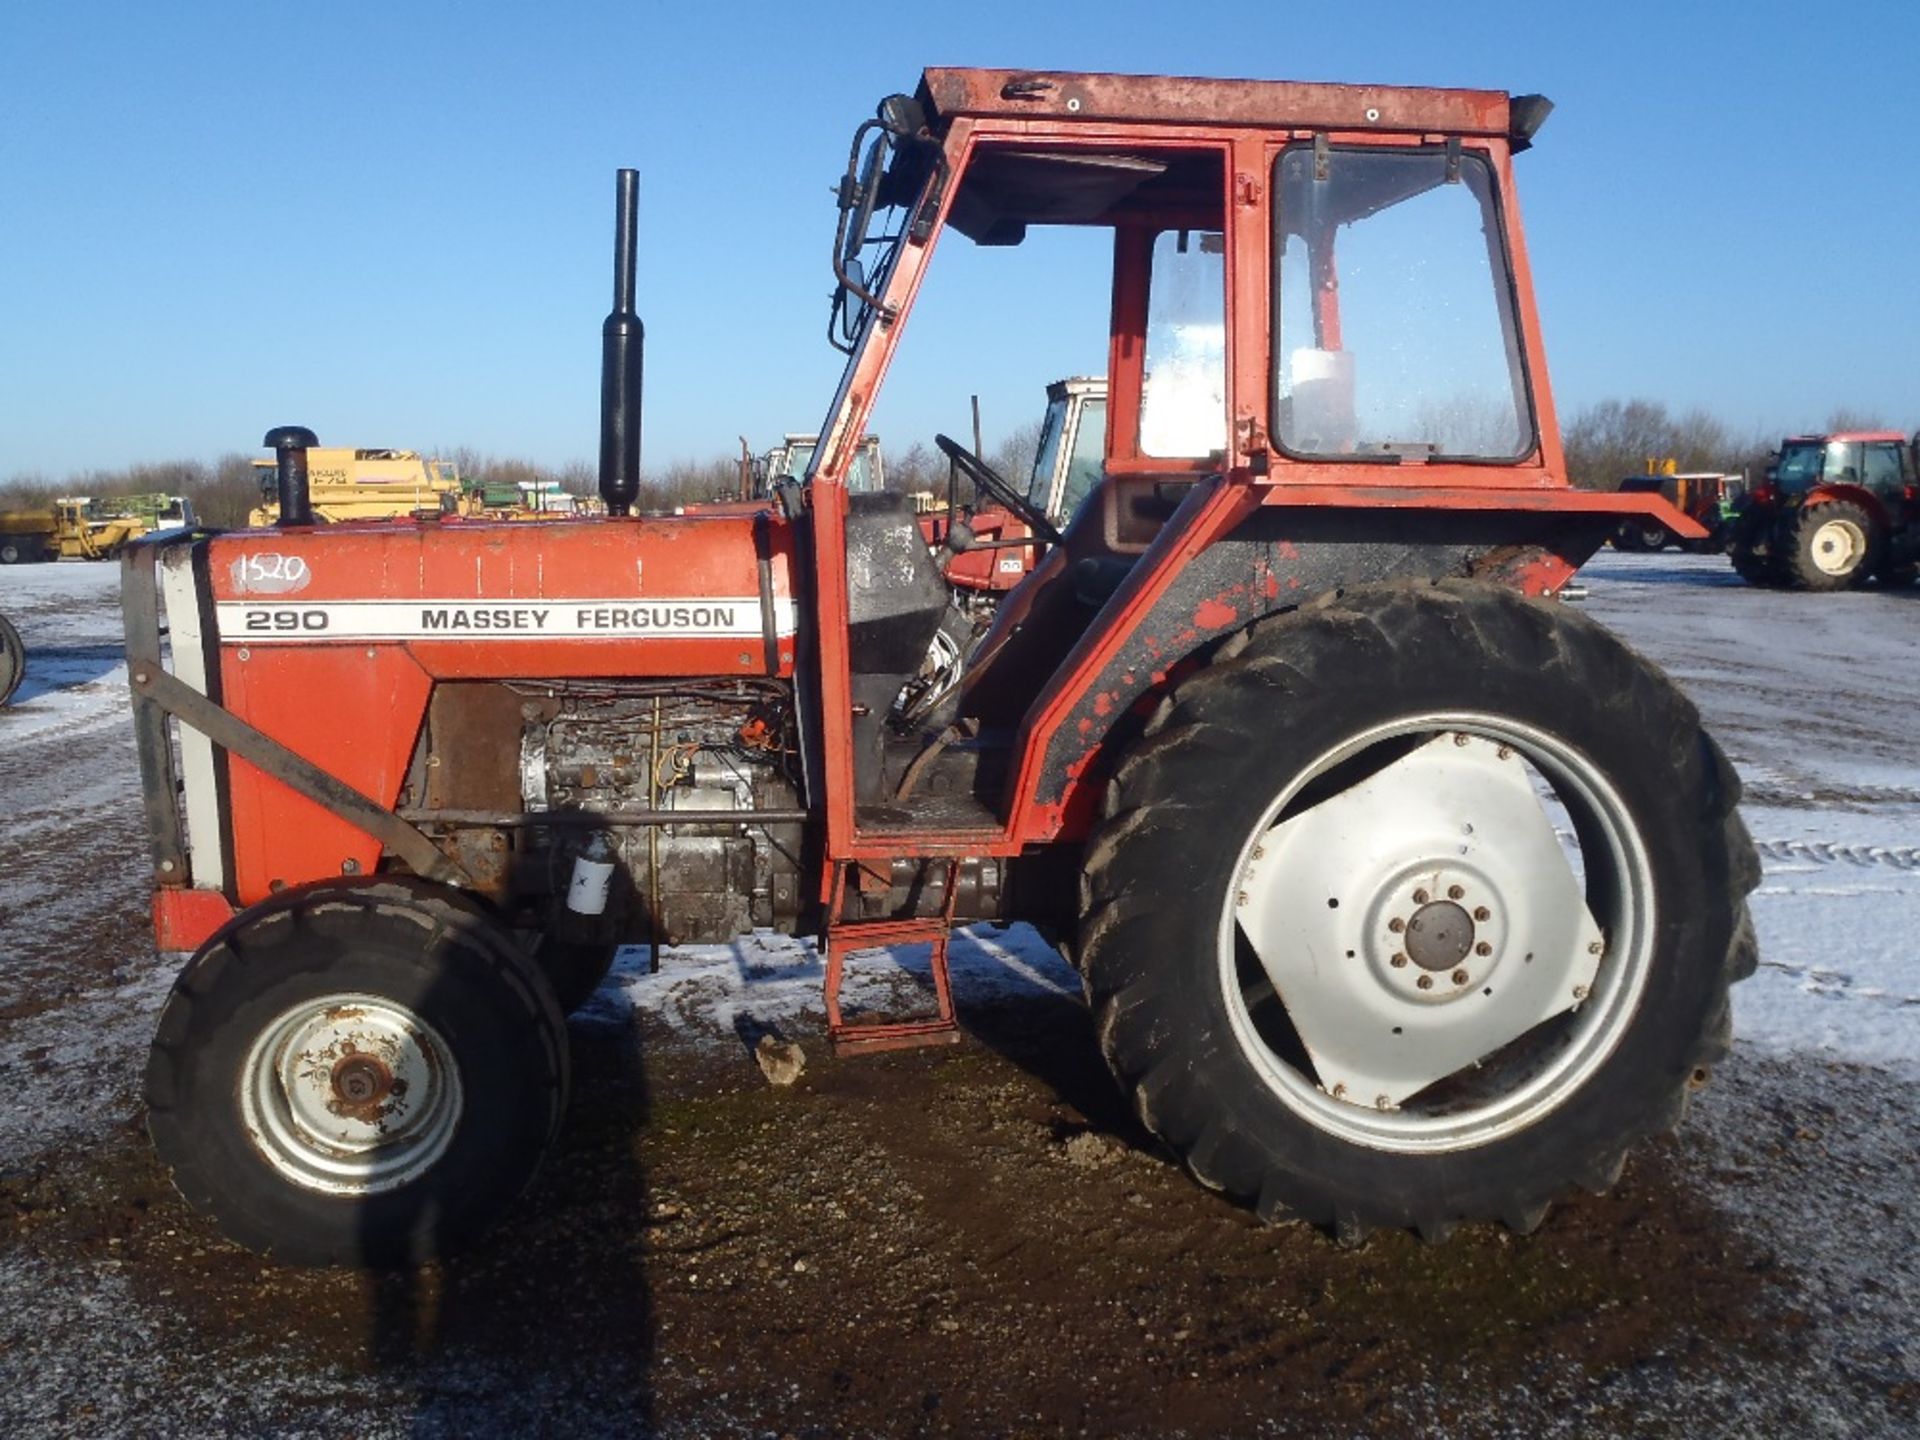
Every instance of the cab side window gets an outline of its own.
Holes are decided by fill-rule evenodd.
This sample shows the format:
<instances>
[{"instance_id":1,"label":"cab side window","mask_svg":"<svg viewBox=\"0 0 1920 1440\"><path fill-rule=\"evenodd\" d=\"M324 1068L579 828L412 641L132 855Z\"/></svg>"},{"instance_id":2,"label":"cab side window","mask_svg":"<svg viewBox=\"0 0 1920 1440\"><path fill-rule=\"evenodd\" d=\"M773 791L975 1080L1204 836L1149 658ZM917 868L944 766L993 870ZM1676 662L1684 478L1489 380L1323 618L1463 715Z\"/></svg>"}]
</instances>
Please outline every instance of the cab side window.
<instances>
[{"instance_id":1,"label":"cab side window","mask_svg":"<svg viewBox=\"0 0 1920 1440\"><path fill-rule=\"evenodd\" d=\"M1903 488L1903 480L1900 445L1892 443L1871 443L1865 446L1865 469L1862 482L1874 492L1892 496Z\"/></svg>"}]
</instances>

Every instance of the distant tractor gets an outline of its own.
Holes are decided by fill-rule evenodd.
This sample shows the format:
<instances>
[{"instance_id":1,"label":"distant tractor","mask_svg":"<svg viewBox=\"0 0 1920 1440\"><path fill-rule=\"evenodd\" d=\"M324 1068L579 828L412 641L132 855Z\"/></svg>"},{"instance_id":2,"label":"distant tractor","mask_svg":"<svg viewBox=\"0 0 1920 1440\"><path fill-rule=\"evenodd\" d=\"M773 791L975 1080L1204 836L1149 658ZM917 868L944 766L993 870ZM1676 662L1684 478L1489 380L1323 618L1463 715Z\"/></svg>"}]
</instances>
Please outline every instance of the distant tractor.
<instances>
[{"instance_id":1,"label":"distant tractor","mask_svg":"<svg viewBox=\"0 0 1920 1440\"><path fill-rule=\"evenodd\" d=\"M163 494L95 498L82 496L61 497L52 502L51 508L0 513L0 564L29 563L67 558L97 560L113 559L127 543L159 529L191 527L195 522L191 502L183 497Z\"/></svg>"},{"instance_id":2,"label":"distant tractor","mask_svg":"<svg viewBox=\"0 0 1920 1440\"><path fill-rule=\"evenodd\" d=\"M768 486L785 478L796 483L804 481L813 461L819 438L817 434L790 433L765 456L765 473ZM884 463L878 436L867 434L853 451L846 483L849 494L879 493L886 489Z\"/></svg>"},{"instance_id":3,"label":"distant tractor","mask_svg":"<svg viewBox=\"0 0 1920 1440\"><path fill-rule=\"evenodd\" d=\"M1711 471L1680 472L1669 465L1651 469L1647 475L1627 477L1620 486L1622 492L1660 493L1681 512L1701 525L1708 532L1703 539L1683 539L1656 518L1640 518L1623 523L1612 539L1616 549L1631 552L1659 552L1673 545L1692 553L1717 553L1725 548L1727 524L1734 504L1747 487L1744 475Z\"/></svg>"},{"instance_id":4,"label":"distant tractor","mask_svg":"<svg viewBox=\"0 0 1920 1440\"><path fill-rule=\"evenodd\" d=\"M54 501L55 537L59 558L106 560L116 558L127 545L145 535L161 529L190 528L194 521L190 502L179 496L146 495L126 497L66 497Z\"/></svg>"},{"instance_id":5,"label":"distant tractor","mask_svg":"<svg viewBox=\"0 0 1920 1440\"><path fill-rule=\"evenodd\" d=\"M1021 583L1104 476L1107 382L1102 377L1068 377L1047 386L1048 403L1032 468L1024 494L977 455L955 455L956 446L944 436L935 440L950 460L947 504L940 512L923 517L922 526L959 603L984 625L1001 597ZM958 481L964 476L971 481L973 505L962 506Z\"/></svg>"},{"instance_id":6,"label":"distant tractor","mask_svg":"<svg viewBox=\"0 0 1920 1440\"><path fill-rule=\"evenodd\" d=\"M1748 582L1826 591L1855 587L1871 576L1888 585L1907 585L1920 576L1920 478L1916 472L1920 435L1911 440L1894 431L1858 431L1789 437L1763 480L1738 503L1729 528L1728 549L1734 569Z\"/></svg>"},{"instance_id":7,"label":"distant tractor","mask_svg":"<svg viewBox=\"0 0 1920 1440\"><path fill-rule=\"evenodd\" d=\"M0 616L0 706L10 702L24 675L26 658L24 645L16 628L4 616Z\"/></svg>"}]
</instances>

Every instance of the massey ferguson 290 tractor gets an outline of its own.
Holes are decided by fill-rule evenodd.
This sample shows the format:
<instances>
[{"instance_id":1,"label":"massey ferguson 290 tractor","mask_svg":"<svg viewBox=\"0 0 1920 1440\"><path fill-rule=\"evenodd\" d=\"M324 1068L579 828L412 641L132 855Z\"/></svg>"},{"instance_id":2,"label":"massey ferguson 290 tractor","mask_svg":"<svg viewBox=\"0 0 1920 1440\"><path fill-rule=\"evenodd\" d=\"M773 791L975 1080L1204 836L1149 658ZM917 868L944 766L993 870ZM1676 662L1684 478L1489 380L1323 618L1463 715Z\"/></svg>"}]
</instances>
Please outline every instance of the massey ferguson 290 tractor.
<instances>
[{"instance_id":1,"label":"massey ferguson 290 tractor","mask_svg":"<svg viewBox=\"0 0 1920 1440\"><path fill-rule=\"evenodd\" d=\"M146 788L158 945L193 952L163 1013L146 1080L152 1138L182 1192L240 1242L299 1261L397 1263L448 1251L486 1227L529 1179L558 1126L570 1076L564 1013L597 983L616 942L717 941L760 926L821 937L829 1031L841 1049L952 1038L946 941L969 921L1030 921L1077 964L1114 1081L1200 1182L1267 1216L1298 1215L1347 1235L1490 1220L1528 1231L1569 1187L1606 1188L1634 1142L1671 1126L1728 1043L1728 986L1756 963L1743 897L1758 876L1728 764L1670 680L1553 596L1625 517L1699 530L1659 498L1567 487L1512 175L1549 105L1504 93L935 68L857 128L838 198L833 333L849 357L807 474L762 508L639 516L640 326L633 310L633 175L621 172L614 309L603 330L602 518L511 524L450 519L311 525L300 428L273 431L284 511L276 529L141 544L126 562L129 674ZM1112 235L1109 413L1101 481L931 706L926 672L953 598L902 497L847 493L845 471L940 243L1015 246L1034 225L1093 226ZM930 943L937 1012L920 1021L862 1024L838 999L850 954ZM1027 497L950 440L942 448L1017 515Z\"/></svg>"}]
</instances>

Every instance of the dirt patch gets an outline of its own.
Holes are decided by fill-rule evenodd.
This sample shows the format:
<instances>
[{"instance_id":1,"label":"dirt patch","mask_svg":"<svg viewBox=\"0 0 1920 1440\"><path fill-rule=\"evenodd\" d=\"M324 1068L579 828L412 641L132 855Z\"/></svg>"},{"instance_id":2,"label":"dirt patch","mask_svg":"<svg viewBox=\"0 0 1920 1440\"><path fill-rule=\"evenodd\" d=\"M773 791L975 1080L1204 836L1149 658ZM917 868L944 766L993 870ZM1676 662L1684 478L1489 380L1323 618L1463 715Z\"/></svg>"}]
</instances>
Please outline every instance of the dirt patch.
<instances>
[{"instance_id":1,"label":"dirt patch","mask_svg":"<svg viewBox=\"0 0 1920 1440\"><path fill-rule=\"evenodd\" d=\"M977 1018L981 1042L952 1051L816 1061L790 1090L769 1088L746 1053L578 1031L579 1088L560 1150L510 1222L479 1253L405 1277L291 1271L227 1247L175 1199L131 1116L90 1156L54 1153L0 1181L0 1260L34 1257L120 1277L161 1353L185 1370L206 1356L237 1376L295 1357L331 1413L357 1424L403 1407L420 1423L513 1417L538 1395L543 1415L577 1414L685 1433L901 1434L1238 1433L1330 1429L1413 1434L1434 1418L1485 1416L1485 1401L1527 1387L1597 1391L1646 1366L1712 1370L1728 1352L1761 1362L1792 1338L1791 1277L1693 1192L1663 1146L1642 1155L1614 1196L1567 1203L1534 1238L1474 1229L1437 1248L1394 1234L1348 1250L1306 1226L1269 1227L1195 1186L1129 1119L1100 1067L1083 1011L1059 1003Z\"/></svg>"}]
</instances>

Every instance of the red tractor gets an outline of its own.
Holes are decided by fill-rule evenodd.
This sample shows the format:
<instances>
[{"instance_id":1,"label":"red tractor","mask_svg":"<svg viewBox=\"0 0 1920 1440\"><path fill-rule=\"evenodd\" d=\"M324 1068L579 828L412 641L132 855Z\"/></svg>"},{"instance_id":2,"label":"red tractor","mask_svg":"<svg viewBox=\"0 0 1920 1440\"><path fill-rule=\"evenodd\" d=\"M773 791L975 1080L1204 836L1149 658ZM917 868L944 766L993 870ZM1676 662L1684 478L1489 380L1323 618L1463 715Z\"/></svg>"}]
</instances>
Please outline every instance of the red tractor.
<instances>
[{"instance_id":1,"label":"red tractor","mask_svg":"<svg viewBox=\"0 0 1920 1440\"><path fill-rule=\"evenodd\" d=\"M961 507L959 479L974 468L969 457L955 454L960 448L942 436L936 441L949 456L949 488L945 509L922 517L922 527L960 606L982 627L989 623L1001 599L1023 581L1102 477L1105 448L1106 381L1096 377L1072 377L1051 383L1034 464L1017 513L1006 497L995 471L985 490L975 484L972 508Z\"/></svg>"},{"instance_id":2,"label":"red tractor","mask_svg":"<svg viewBox=\"0 0 1920 1440\"><path fill-rule=\"evenodd\" d=\"M1857 431L1787 438L1763 482L1736 502L1727 545L1733 567L1746 581L1823 591L1851 588L1872 577L1889 586L1912 584L1920 572L1920 434L1911 440L1894 431Z\"/></svg>"},{"instance_id":3,"label":"red tractor","mask_svg":"<svg viewBox=\"0 0 1920 1440\"><path fill-rule=\"evenodd\" d=\"M639 516L640 324L633 310L633 174L622 171L614 309L603 330L602 519L310 524L300 428L272 431L285 510L277 529L142 543L126 561L127 644L161 948L193 952L162 1015L145 1084L153 1141L181 1191L240 1242L305 1262L403 1262L455 1248L490 1224L529 1178L557 1128L570 1079L565 1011L594 987L619 941L716 941L759 926L820 936L830 1036L849 1049L954 1038L945 946L959 924L1024 920L1060 942L1082 973L1100 1050L1141 1116L1202 1182L1266 1216L1298 1215L1343 1233L1495 1220L1528 1231L1569 1187L1606 1188L1636 1141L1671 1126L1728 1043L1728 986L1756 963L1743 897L1758 876L1729 765L1673 682L1554 595L1625 517L1699 530L1661 499L1568 487L1512 177L1548 103L1491 92L935 68L859 125L839 193L832 334L849 356L810 475L764 507ZM938 244L1016 245L1033 225L1093 226L1112 237L1109 410L1099 484L1002 607L936 716L903 713L954 600L904 498L848 492L845 475ZM839 1003L849 955L929 943L938 1010L920 1021L862 1023ZM1027 501L974 453L947 441L957 464Z\"/></svg>"}]
</instances>

